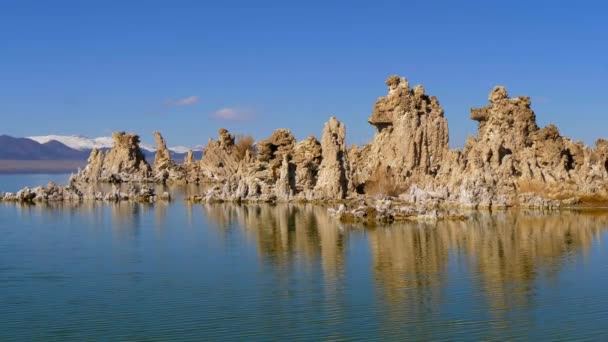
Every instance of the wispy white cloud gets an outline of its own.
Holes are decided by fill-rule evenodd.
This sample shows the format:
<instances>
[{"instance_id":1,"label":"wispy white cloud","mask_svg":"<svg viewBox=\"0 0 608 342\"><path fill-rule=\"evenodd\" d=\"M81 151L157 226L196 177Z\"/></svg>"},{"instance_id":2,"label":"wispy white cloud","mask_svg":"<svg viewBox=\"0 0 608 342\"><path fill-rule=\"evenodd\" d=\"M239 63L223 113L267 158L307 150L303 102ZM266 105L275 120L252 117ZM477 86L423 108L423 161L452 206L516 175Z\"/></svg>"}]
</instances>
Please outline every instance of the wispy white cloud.
<instances>
[{"instance_id":1,"label":"wispy white cloud","mask_svg":"<svg viewBox=\"0 0 608 342\"><path fill-rule=\"evenodd\" d=\"M166 105L169 106L190 106L194 105L200 101L200 97L198 96L191 96L187 97L178 99L174 99L166 101Z\"/></svg>"},{"instance_id":2,"label":"wispy white cloud","mask_svg":"<svg viewBox=\"0 0 608 342\"><path fill-rule=\"evenodd\" d=\"M220 120L233 121L245 121L250 119L253 115L252 111L246 109L226 107L219 110L213 113L213 117Z\"/></svg>"}]
</instances>

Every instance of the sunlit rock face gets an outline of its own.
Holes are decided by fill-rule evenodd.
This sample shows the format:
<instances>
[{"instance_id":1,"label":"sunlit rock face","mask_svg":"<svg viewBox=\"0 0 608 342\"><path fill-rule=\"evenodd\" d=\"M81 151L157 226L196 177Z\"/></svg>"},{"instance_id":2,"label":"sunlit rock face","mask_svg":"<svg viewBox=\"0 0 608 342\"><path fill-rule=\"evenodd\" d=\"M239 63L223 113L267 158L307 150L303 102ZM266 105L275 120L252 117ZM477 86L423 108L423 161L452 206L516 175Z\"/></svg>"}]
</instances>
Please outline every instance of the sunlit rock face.
<instances>
[{"instance_id":1,"label":"sunlit rock face","mask_svg":"<svg viewBox=\"0 0 608 342\"><path fill-rule=\"evenodd\" d=\"M324 126L321 144L322 158L319 174L315 188L315 198L323 200L337 200L346 198L352 188L350 179L351 173L346 144L346 130L344 124L340 123L336 118L332 117Z\"/></svg>"},{"instance_id":2,"label":"sunlit rock face","mask_svg":"<svg viewBox=\"0 0 608 342\"><path fill-rule=\"evenodd\" d=\"M236 151L234 135L230 134L228 130L221 128L218 132L218 140L210 139L203 152L203 156L200 164L201 176L205 179L212 181L224 181L237 172L239 164L238 157Z\"/></svg>"},{"instance_id":3,"label":"sunlit rock face","mask_svg":"<svg viewBox=\"0 0 608 342\"><path fill-rule=\"evenodd\" d=\"M495 87L489 95L490 104L483 107L471 110L471 118L479 122L477 137L470 137L460 155L441 174L443 180L448 179L447 183L453 198L460 203L487 206L536 205L539 196L544 199L576 201L581 197L606 197L606 176L604 147L600 142L595 151L561 136L556 126L552 125L541 128L537 126L535 113L532 111L530 97L509 98L505 87Z\"/></svg>"},{"instance_id":4,"label":"sunlit rock face","mask_svg":"<svg viewBox=\"0 0 608 342\"><path fill-rule=\"evenodd\" d=\"M294 147L291 160L291 164L295 167L295 192L304 198L313 198L313 191L316 184L321 162L323 158L321 143L313 136L309 136L308 138L297 143Z\"/></svg>"},{"instance_id":5,"label":"sunlit rock face","mask_svg":"<svg viewBox=\"0 0 608 342\"><path fill-rule=\"evenodd\" d=\"M187 169L191 164L191 163L183 167L175 163L171 158L170 152L163 137L160 132L154 132L154 138L156 143L157 153L156 151L153 167L153 177L154 181L159 183L174 182L187 182ZM191 151L190 152L190 158L192 158Z\"/></svg>"},{"instance_id":6,"label":"sunlit rock face","mask_svg":"<svg viewBox=\"0 0 608 342\"><path fill-rule=\"evenodd\" d=\"M156 131L158 132L154 132L154 137L156 145L157 150L155 156L153 167L153 170L156 171L164 169L168 167L173 163L171 159L170 153L168 149L165 141L160 132Z\"/></svg>"},{"instance_id":7,"label":"sunlit rock face","mask_svg":"<svg viewBox=\"0 0 608 342\"><path fill-rule=\"evenodd\" d=\"M421 198L439 198L444 202L468 207L543 206L555 206L575 204L580 201L608 199L607 178L607 142L598 139L595 150L561 136L558 129L553 125L538 127L529 96L510 98L505 87L497 86L488 95L489 104L481 108L472 108L470 118L478 122L478 134L474 137L469 137L463 150L449 150L447 122L436 98L427 96L422 85L410 90L407 80L394 76L387 79L388 95L377 100L369 121L377 130L373 142L360 148L349 149L354 183L359 192L369 194L371 187L383 179L390 179L391 189L401 192L404 199L415 202Z\"/></svg>"},{"instance_id":8,"label":"sunlit rock face","mask_svg":"<svg viewBox=\"0 0 608 342\"><path fill-rule=\"evenodd\" d=\"M278 129L269 138L258 142L253 153L247 152L238 165L237 171L229 175L221 188L213 189L205 196L206 200L255 201L327 200L342 199L347 197L349 193L349 179L350 175L345 142L345 127L333 117L326 125L321 144L314 136L298 142L290 131L286 129Z\"/></svg>"},{"instance_id":9,"label":"sunlit rock face","mask_svg":"<svg viewBox=\"0 0 608 342\"><path fill-rule=\"evenodd\" d=\"M428 176L433 177L449 155L447 120L444 118L443 111L436 97L426 95L424 88L420 85L411 90L406 79L393 76L387 80L388 89L388 95L377 100L372 115L368 120L376 129L376 133L372 142L361 149L353 161L354 179L359 185L363 185L373 178L388 174L394 177L395 182L405 183L412 179L424 179Z\"/></svg>"},{"instance_id":10,"label":"sunlit rock face","mask_svg":"<svg viewBox=\"0 0 608 342\"><path fill-rule=\"evenodd\" d=\"M346 127L333 116L323 127L320 143L314 136L298 142L289 129L277 129L270 137L254 142L252 138L240 140L225 129L219 129L217 140L210 139L199 162L194 161L191 153L182 164L173 162L161 133L154 134L158 150L152 168L147 164L138 146L139 138L134 134L114 133L115 147L105 154L98 150L92 151L87 168L78 174L78 179L85 182L114 181L185 182L189 183L210 182L217 185L198 197L201 201L338 201L363 197L391 197L418 207L435 208L439 205L452 205L468 207L555 207L608 200L608 141L599 139L593 148L563 137L556 126L539 127L529 97L511 97L505 87L497 86L488 94L488 105L471 109L470 118L478 123L477 134L468 138L463 149L450 150L447 120L437 98L428 94L422 85L411 87L405 77L391 76L387 80L388 93L376 101L368 121L375 130L374 139L367 145L346 147Z\"/></svg>"},{"instance_id":11,"label":"sunlit rock face","mask_svg":"<svg viewBox=\"0 0 608 342\"><path fill-rule=\"evenodd\" d=\"M116 182L145 181L151 176L151 167L146 161L145 157L139 146L140 141L138 135L121 132L117 132L112 135L114 143L112 149L106 152L104 156L102 151L95 149L91 152L86 168L79 173L78 179L87 182L95 182L99 181Z\"/></svg>"}]
</instances>

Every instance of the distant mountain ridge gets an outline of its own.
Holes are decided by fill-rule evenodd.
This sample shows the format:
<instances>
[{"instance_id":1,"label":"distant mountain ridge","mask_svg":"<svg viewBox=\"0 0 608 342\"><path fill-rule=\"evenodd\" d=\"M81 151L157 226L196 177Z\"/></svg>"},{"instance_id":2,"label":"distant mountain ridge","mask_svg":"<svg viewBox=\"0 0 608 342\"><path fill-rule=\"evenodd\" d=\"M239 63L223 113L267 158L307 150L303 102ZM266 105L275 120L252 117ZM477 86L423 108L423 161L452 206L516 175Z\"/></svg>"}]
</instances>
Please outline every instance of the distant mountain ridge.
<instances>
[{"instance_id":1,"label":"distant mountain ridge","mask_svg":"<svg viewBox=\"0 0 608 342\"><path fill-rule=\"evenodd\" d=\"M62 160L87 160L90 153L93 148L107 150L112 147L112 138L106 137L101 137L92 139L80 136L61 136L55 135L31 137L27 138L18 138L5 135L0 135L0 160L47 160L51 161ZM172 158L179 162L185 157L189 148L178 146L169 149ZM145 144L141 144L141 148L149 162L153 162L156 149L150 145ZM202 157L202 149L194 148L194 158L199 159Z\"/></svg>"},{"instance_id":2,"label":"distant mountain ridge","mask_svg":"<svg viewBox=\"0 0 608 342\"><path fill-rule=\"evenodd\" d=\"M0 135L0 159L9 160L86 160L90 152L85 150L76 150L71 148L60 142L52 140L42 143L26 138L16 138L5 135Z\"/></svg>"},{"instance_id":3,"label":"distant mountain ridge","mask_svg":"<svg viewBox=\"0 0 608 342\"><path fill-rule=\"evenodd\" d=\"M112 137L105 137L89 138L84 136L76 135L67 136L61 135L48 135L44 136L32 136L27 138L38 142L42 144L52 141L57 141L73 149L80 150L90 150L94 148L103 149L110 149L113 145L113 141ZM182 146L176 146L174 147L169 147L170 151L180 154L185 154L191 149L194 151L203 151L203 146L195 146L194 148L190 148ZM152 152L156 152L156 149L152 144L140 143L140 149Z\"/></svg>"}]
</instances>

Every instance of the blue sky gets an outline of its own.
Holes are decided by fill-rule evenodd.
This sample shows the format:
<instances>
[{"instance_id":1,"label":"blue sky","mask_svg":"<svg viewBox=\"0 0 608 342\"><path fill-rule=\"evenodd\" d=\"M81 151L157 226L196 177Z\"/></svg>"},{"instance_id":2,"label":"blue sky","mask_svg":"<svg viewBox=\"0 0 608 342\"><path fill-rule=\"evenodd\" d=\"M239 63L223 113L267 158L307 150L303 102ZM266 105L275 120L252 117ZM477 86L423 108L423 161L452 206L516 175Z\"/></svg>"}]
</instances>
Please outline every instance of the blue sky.
<instances>
[{"instance_id":1,"label":"blue sky","mask_svg":"<svg viewBox=\"0 0 608 342\"><path fill-rule=\"evenodd\" d=\"M0 133L18 136L54 134L81 134L93 137L119 130L138 132L144 141L152 141L151 131L162 130L170 145L202 145L223 126L236 133L250 133L260 140L277 128L290 128L299 140L309 135L319 136L324 122L333 114L346 123L349 143L365 143L373 137L374 129L366 122L376 98L386 94L385 78L393 73L408 77L410 84L424 83L427 93L437 96L448 118L452 146L462 146L468 134L476 134L476 124L468 118L470 107L483 106L493 85L504 84L512 95L530 95L540 125L555 123L563 134L592 144L598 137L608 137L608 6L601 1L405 1L396 2L316 1L54 1L0 0Z\"/></svg>"}]
</instances>

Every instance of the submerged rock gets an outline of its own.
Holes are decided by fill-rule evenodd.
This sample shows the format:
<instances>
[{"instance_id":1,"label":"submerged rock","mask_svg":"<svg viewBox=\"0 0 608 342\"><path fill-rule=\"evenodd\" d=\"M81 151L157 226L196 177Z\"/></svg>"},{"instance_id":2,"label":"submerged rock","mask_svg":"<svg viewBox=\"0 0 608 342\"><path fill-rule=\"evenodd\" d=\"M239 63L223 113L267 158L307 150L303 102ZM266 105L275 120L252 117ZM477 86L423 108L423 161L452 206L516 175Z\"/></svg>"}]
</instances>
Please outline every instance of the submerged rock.
<instances>
[{"instance_id":1,"label":"submerged rock","mask_svg":"<svg viewBox=\"0 0 608 342\"><path fill-rule=\"evenodd\" d=\"M375 224L389 223L401 221L418 221L422 220L426 221L447 220L465 220L469 217L458 210L442 208L437 205L422 205L414 205L401 202L396 202L390 199L379 199L381 200L363 201L358 201L352 204L352 206L349 210L345 204L341 204L338 209L330 208L328 210L329 214L344 222L361 222L374 225Z\"/></svg>"},{"instance_id":2,"label":"submerged rock","mask_svg":"<svg viewBox=\"0 0 608 342\"><path fill-rule=\"evenodd\" d=\"M0 201L11 202L29 203L44 202L71 201L125 201L154 202L158 199L153 189L145 185L140 185L130 184L127 192L121 192L117 186L113 185L111 190L107 192L96 191L72 184L64 185L57 185L51 182L46 186L39 186L33 189L30 189L26 187L14 194L10 193L4 193L0 194ZM170 200L170 194L164 193L160 198L164 200Z\"/></svg>"}]
</instances>

